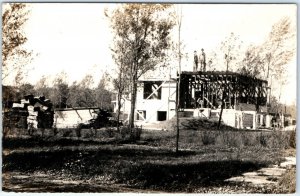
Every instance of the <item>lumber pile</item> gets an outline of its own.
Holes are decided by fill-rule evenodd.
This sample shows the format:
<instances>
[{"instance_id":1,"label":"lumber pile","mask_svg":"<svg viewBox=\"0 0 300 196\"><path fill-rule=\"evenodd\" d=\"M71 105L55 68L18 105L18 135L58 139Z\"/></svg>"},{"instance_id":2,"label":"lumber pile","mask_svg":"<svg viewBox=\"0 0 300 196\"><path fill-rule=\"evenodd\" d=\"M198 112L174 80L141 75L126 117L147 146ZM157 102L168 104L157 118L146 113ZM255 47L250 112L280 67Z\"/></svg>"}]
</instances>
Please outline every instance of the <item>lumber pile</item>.
<instances>
[{"instance_id":1,"label":"lumber pile","mask_svg":"<svg viewBox=\"0 0 300 196\"><path fill-rule=\"evenodd\" d=\"M5 115L5 124L10 127L23 128L51 128L53 124L53 120L54 114L53 109L53 105L49 99L45 99L45 96L35 97L32 95L27 95L17 103L13 103L11 110Z\"/></svg>"}]
</instances>

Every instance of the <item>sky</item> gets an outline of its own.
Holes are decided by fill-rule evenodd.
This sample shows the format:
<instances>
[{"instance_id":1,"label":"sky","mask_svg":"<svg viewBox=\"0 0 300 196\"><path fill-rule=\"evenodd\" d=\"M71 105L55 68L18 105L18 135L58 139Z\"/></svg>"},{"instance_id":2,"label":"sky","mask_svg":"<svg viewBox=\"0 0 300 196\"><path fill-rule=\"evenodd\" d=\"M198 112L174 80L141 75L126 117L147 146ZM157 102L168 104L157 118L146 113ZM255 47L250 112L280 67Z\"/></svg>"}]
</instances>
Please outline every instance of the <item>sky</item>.
<instances>
[{"instance_id":1,"label":"sky","mask_svg":"<svg viewBox=\"0 0 300 196\"><path fill-rule=\"evenodd\" d=\"M70 84L74 81L81 81L85 75L90 74L94 77L95 85L99 82L104 72L112 73L115 65L112 59L110 49L113 39L108 20L104 15L104 8L112 9L116 7L116 4L104 4L91 3L87 4L70 3L66 4L62 3L51 4L47 3L35 3L30 5L30 12L29 19L24 27L24 32L27 36L28 40L25 47L34 52L35 56L33 60L27 67L30 71L24 81L34 84L44 75L49 77L49 83L59 73L63 71L67 73L68 77L67 80ZM244 45L257 44L261 44L266 38L271 29L272 25L285 16L289 16L295 24L296 22L296 5L281 4L255 5L256 4L241 5L237 4L233 5L227 4L198 4L182 5L182 29L181 33L188 59L183 62L182 70L192 70L192 65L193 51L203 48L208 52L220 46L220 43L232 32L243 40ZM287 103L291 103L296 100L296 56L288 66L288 82L287 86L284 90L283 95L287 94L290 96L283 96L281 101Z\"/></svg>"}]
</instances>

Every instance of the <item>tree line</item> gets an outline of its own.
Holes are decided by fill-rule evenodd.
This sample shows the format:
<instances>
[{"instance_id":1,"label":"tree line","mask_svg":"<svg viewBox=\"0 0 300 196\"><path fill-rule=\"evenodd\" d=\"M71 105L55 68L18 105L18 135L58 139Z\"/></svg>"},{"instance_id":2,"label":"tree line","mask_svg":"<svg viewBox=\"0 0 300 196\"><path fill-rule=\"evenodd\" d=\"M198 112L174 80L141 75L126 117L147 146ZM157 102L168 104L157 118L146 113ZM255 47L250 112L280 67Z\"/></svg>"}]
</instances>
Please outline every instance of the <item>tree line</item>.
<instances>
[{"instance_id":1,"label":"tree line","mask_svg":"<svg viewBox=\"0 0 300 196\"><path fill-rule=\"evenodd\" d=\"M114 100L114 93L110 90L107 89L107 83L109 79L108 75L104 74L102 78L98 83L96 87L92 88L90 87L94 85L93 77L88 74L79 82L75 81L70 85L66 82L67 74L62 72L56 76L53 81L53 85L49 87L49 79L44 76L34 85L27 83L22 84L18 86L2 86L3 90L3 96L2 98L4 106L3 108L10 108L13 102L16 102L24 98L24 96L31 94L35 96L45 96L45 98L50 100L55 108L66 108L89 107L98 107L102 109L112 111L113 107L112 104L112 100Z\"/></svg>"}]
</instances>

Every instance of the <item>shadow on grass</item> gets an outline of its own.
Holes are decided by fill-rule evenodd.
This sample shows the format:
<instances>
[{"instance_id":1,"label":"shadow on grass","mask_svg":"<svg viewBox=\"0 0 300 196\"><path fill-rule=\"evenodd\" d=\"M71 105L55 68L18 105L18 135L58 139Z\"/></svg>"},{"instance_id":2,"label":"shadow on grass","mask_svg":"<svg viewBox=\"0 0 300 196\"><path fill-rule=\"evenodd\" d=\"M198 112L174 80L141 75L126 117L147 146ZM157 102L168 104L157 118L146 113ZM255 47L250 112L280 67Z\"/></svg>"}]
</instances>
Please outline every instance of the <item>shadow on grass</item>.
<instances>
[{"instance_id":1,"label":"shadow on grass","mask_svg":"<svg viewBox=\"0 0 300 196\"><path fill-rule=\"evenodd\" d=\"M120 179L120 182L130 182L132 187L136 187L144 189L148 188L156 190L177 191L190 192L190 189L202 187L217 186L221 186L229 183L223 181L233 176L238 176L245 172L257 170L263 166L262 164L256 164L252 162L230 161L220 161L216 162L212 161L205 162L194 163L174 164L151 164L141 165L137 167L131 167L127 168L126 172L121 175L123 178Z\"/></svg>"},{"instance_id":2,"label":"shadow on grass","mask_svg":"<svg viewBox=\"0 0 300 196\"><path fill-rule=\"evenodd\" d=\"M71 179L91 179L98 175L110 176L118 183L124 184L128 187L142 189L148 189L173 192L179 191L188 192L195 187L225 185L224 180L233 176L238 176L245 172L253 171L265 166L263 163L236 161L197 161L194 156L202 156L192 152L182 152L177 156L174 152L163 150L153 150L130 149L126 148L124 149L102 149L86 151L80 151L64 150L53 152L35 152L13 153L3 157L3 162L2 173L15 171L13 172L31 173L37 171L47 172L54 176L64 174L71 175ZM80 189L80 192L86 192L90 191L88 186L86 190ZM44 181L41 186L46 183ZM55 188L51 190L55 192Z\"/></svg>"},{"instance_id":3,"label":"shadow on grass","mask_svg":"<svg viewBox=\"0 0 300 196\"><path fill-rule=\"evenodd\" d=\"M24 148L34 148L58 146L62 147L65 146L71 146L90 145L94 145L113 144L121 144L136 143L135 141L127 140L114 139L114 138L100 141L100 140L85 139L69 138L57 138L55 137L45 138L38 136L33 136L35 137L25 138L6 138L2 140L3 149L7 149L7 150L11 149Z\"/></svg>"}]
</instances>

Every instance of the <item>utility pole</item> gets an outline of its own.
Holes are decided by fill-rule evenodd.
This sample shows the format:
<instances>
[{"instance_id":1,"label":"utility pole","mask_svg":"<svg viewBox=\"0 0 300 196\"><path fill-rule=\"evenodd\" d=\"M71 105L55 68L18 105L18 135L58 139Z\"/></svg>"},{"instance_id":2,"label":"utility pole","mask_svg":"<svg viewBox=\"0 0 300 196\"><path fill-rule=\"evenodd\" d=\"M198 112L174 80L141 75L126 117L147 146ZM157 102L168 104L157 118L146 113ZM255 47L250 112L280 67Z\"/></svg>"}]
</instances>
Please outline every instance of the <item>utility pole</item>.
<instances>
[{"instance_id":1,"label":"utility pole","mask_svg":"<svg viewBox=\"0 0 300 196\"><path fill-rule=\"evenodd\" d=\"M180 6L180 15L177 22L178 22L178 67L178 73L179 75L177 83L177 92L176 109L176 154L178 154L179 150L179 111L180 95L180 91L181 73L181 31L182 13L182 9Z\"/></svg>"}]
</instances>

